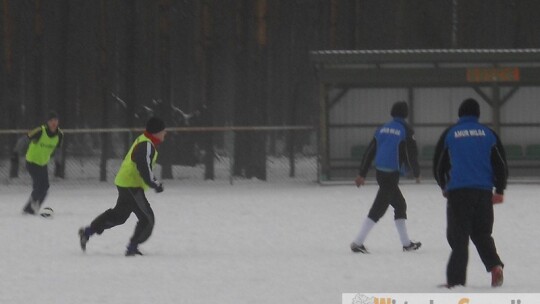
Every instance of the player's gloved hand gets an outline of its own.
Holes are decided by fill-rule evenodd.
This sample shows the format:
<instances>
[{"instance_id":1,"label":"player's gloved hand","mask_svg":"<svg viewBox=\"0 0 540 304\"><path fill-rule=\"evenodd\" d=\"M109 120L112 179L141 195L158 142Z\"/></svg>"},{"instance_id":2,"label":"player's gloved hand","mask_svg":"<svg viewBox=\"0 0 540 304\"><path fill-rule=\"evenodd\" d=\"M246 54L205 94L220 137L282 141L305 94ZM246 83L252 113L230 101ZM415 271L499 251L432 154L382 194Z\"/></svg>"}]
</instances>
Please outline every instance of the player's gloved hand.
<instances>
[{"instance_id":1,"label":"player's gloved hand","mask_svg":"<svg viewBox=\"0 0 540 304\"><path fill-rule=\"evenodd\" d=\"M495 204L500 204L504 202L504 195L502 194L494 193L492 197L492 203Z\"/></svg>"},{"instance_id":2,"label":"player's gloved hand","mask_svg":"<svg viewBox=\"0 0 540 304\"><path fill-rule=\"evenodd\" d=\"M365 178L361 176L357 176L355 180L355 183L357 187L359 187L365 184Z\"/></svg>"},{"instance_id":3,"label":"player's gloved hand","mask_svg":"<svg viewBox=\"0 0 540 304\"><path fill-rule=\"evenodd\" d=\"M164 189L162 183L158 183L158 184L154 189L156 193L160 193L164 191Z\"/></svg>"}]
</instances>

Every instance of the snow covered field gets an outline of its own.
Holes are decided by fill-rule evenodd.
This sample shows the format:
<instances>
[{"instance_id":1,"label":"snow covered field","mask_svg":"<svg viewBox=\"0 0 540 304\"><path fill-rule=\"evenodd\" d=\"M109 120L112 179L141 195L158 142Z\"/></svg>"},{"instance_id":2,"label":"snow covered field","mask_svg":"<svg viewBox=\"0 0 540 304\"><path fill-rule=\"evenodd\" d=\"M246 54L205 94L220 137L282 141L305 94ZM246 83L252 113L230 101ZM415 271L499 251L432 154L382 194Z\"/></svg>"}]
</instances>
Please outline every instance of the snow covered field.
<instances>
[{"instance_id":1,"label":"snow covered field","mask_svg":"<svg viewBox=\"0 0 540 304\"><path fill-rule=\"evenodd\" d=\"M115 303L341 303L341 293L396 292L448 292L435 287L445 281L445 268L449 251L445 236L445 204L435 184L404 184L402 190L408 202L408 227L411 238L422 242L423 246L418 252L402 253L390 209L365 242L372 254L362 255L350 253L349 246L368 210L377 190L376 185L368 185L360 189L352 186L323 186L307 183L282 183L244 182L233 185L209 182L192 185L176 181L167 184L163 194L147 193L157 218L153 236L139 248L146 256L127 258L122 254L136 222L133 215L127 223L90 240L86 254L81 252L78 244L77 229L114 204L117 190L110 184L65 187L53 184L45 205L55 209L55 218L51 220L21 215L20 211L29 193L28 186L0 187L0 303L81 304ZM504 287L497 289L490 288L490 275L485 272L475 250L471 244L467 286L449 292L473 293L504 292L540 292L538 255L540 251L538 215L540 211L540 187L536 185L510 185L506 194L506 202L496 207L494 235L500 256L506 264Z\"/></svg>"}]
</instances>

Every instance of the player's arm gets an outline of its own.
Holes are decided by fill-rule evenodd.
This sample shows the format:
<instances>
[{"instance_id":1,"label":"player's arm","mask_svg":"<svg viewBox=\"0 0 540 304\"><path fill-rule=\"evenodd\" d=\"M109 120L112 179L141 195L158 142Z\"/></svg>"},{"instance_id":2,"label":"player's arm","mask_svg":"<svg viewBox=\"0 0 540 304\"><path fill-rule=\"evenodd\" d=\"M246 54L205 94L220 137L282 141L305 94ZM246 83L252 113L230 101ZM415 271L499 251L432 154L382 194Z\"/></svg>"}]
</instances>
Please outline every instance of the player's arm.
<instances>
[{"instance_id":1,"label":"player's arm","mask_svg":"<svg viewBox=\"0 0 540 304\"><path fill-rule=\"evenodd\" d=\"M30 141L35 141L33 142L38 141L42 134L42 130L41 127L38 127L32 130L27 133L27 136Z\"/></svg>"},{"instance_id":2,"label":"player's arm","mask_svg":"<svg viewBox=\"0 0 540 304\"><path fill-rule=\"evenodd\" d=\"M19 155L19 154L23 155L26 151L30 142L30 140L28 136L27 135L23 135L18 139L16 144L13 150L13 154Z\"/></svg>"},{"instance_id":3,"label":"player's arm","mask_svg":"<svg viewBox=\"0 0 540 304\"><path fill-rule=\"evenodd\" d=\"M152 171L152 160L156 152L152 144L148 142L142 142L134 147L131 157L135 163L140 175L145 183L150 187L155 189L161 186L161 185L157 180Z\"/></svg>"},{"instance_id":4,"label":"player's arm","mask_svg":"<svg viewBox=\"0 0 540 304\"><path fill-rule=\"evenodd\" d=\"M444 191L446 187L448 180L448 176L450 168L450 161L448 151L445 145L445 140L449 130L449 128L443 132L436 145L434 154L433 163L433 174L436 181L440 188Z\"/></svg>"},{"instance_id":5,"label":"player's arm","mask_svg":"<svg viewBox=\"0 0 540 304\"><path fill-rule=\"evenodd\" d=\"M62 149L64 135L62 134L64 133L59 130L58 129L58 134L59 140L55 149L53 152L54 157L55 161L57 164L61 162L64 156L61 147Z\"/></svg>"},{"instance_id":6,"label":"player's arm","mask_svg":"<svg viewBox=\"0 0 540 304\"><path fill-rule=\"evenodd\" d=\"M418 179L420 176L420 168L418 160L418 149L416 141L414 137L414 131L411 127L407 127L407 136L405 142L405 158L409 167L413 170L413 176Z\"/></svg>"},{"instance_id":7,"label":"player's arm","mask_svg":"<svg viewBox=\"0 0 540 304\"><path fill-rule=\"evenodd\" d=\"M57 149L62 147L64 139L64 135L62 131L58 130L58 136L59 140L56 149L57 147Z\"/></svg>"},{"instance_id":8,"label":"player's arm","mask_svg":"<svg viewBox=\"0 0 540 304\"><path fill-rule=\"evenodd\" d=\"M495 190L497 194L503 194L507 184L508 173L508 169L507 164L504 148L499 138L495 132L493 132L497 140L496 145L493 146L491 152L491 162L494 174L494 180Z\"/></svg>"},{"instance_id":9,"label":"player's arm","mask_svg":"<svg viewBox=\"0 0 540 304\"><path fill-rule=\"evenodd\" d=\"M373 160L376 154L376 151L377 145L375 137L374 137L368 146L363 156L361 164L359 170L358 175L365 178Z\"/></svg>"}]
</instances>

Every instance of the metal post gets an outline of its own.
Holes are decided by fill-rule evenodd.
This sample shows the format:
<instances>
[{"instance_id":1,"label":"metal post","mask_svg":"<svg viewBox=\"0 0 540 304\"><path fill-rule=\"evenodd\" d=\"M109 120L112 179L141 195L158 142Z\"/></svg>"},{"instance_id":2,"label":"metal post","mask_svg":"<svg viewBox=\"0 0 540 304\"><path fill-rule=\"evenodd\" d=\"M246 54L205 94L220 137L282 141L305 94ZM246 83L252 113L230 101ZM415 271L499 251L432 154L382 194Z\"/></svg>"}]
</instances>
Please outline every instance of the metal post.
<instances>
[{"instance_id":1,"label":"metal post","mask_svg":"<svg viewBox=\"0 0 540 304\"><path fill-rule=\"evenodd\" d=\"M500 135L500 130L501 132L500 125L500 120L501 100L500 87L496 81L493 82L492 93L492 108L493 128L496 133Z\"/></svg>"},{"instance_id":2,"label":"metal post","mask_svg":"<svg viewBox=\"0 0 540 304\"><path fill-rule=\"evenodd\" d=\"M328 122L327 93L327 86L321 82L319 86L320 90L319 94L320 106L320 112L319 141L320 145L319 162L321 166L319 174L319 183L323 180L330 180L329 148L328 133Z\"/></svg>"},{"instance_id":3,"label":"metal post","mask_svg":"<svg viewBox=\"0 0 540 304\"><path fill-rule=\"evenodd\" d=\"M414 126L415 122L414 107L415 109L414 102L414 88L410 87L408 89L408 100L407 100L409 107L409 123L412 125L410 126Z\"/></svg>"}]
</instances>

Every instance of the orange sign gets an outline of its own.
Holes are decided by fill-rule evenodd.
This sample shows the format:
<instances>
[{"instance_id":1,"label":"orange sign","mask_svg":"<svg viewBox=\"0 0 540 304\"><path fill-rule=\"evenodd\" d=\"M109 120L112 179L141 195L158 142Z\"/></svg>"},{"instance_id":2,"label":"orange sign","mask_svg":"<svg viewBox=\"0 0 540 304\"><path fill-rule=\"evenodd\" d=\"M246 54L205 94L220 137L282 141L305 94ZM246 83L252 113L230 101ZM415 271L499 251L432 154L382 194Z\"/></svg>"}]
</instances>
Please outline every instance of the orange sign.
<instances>
[{"instance_id":1,"label":"orange sign","mask_svg":"<svg viewBox=\"0 0 540 304\"><path fill-rule=\"evenodd\" d=\"M520 72L519 68L506 67L502 68L467 68L467 81L470 82L516 82L520 81Z\"/></svg>"}]
</instances>

